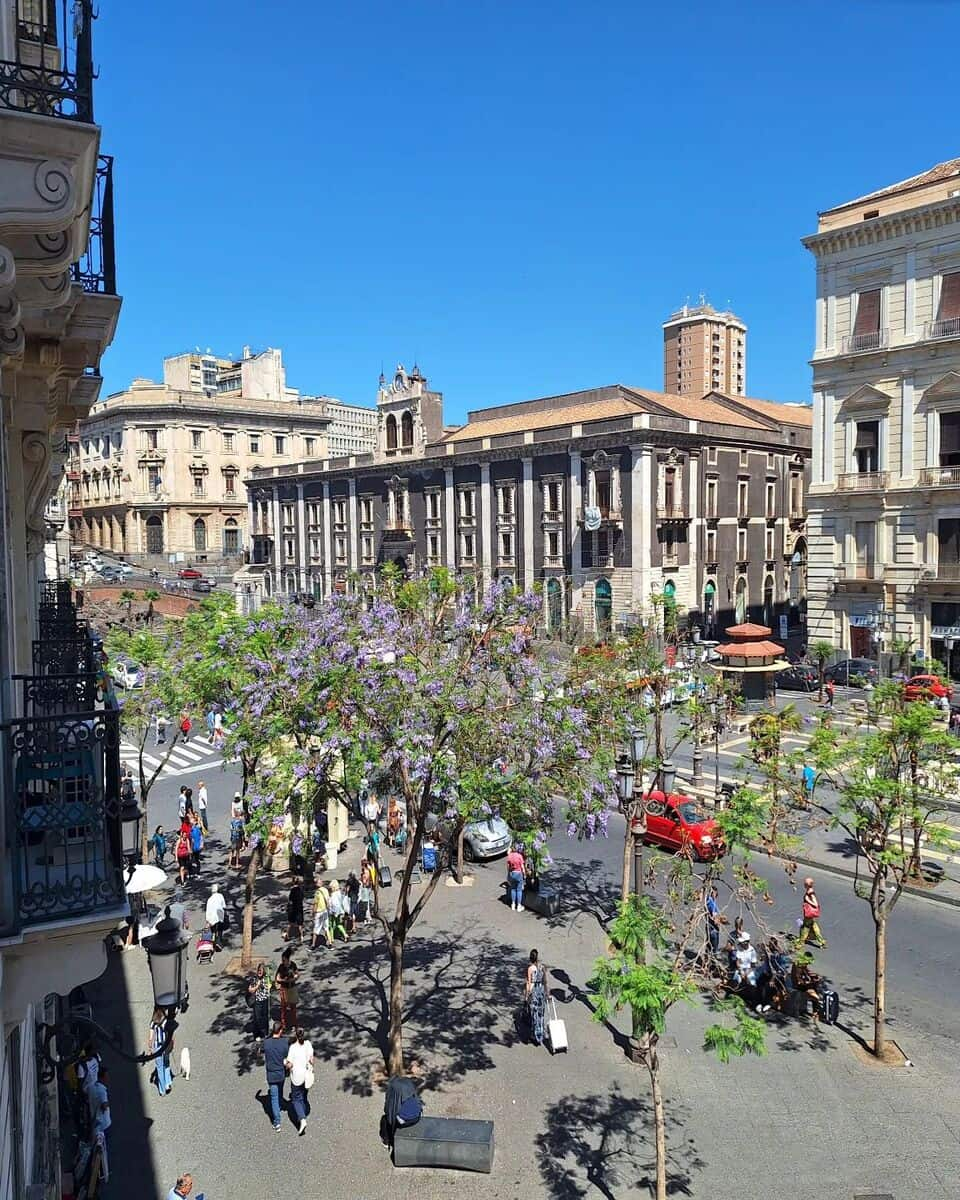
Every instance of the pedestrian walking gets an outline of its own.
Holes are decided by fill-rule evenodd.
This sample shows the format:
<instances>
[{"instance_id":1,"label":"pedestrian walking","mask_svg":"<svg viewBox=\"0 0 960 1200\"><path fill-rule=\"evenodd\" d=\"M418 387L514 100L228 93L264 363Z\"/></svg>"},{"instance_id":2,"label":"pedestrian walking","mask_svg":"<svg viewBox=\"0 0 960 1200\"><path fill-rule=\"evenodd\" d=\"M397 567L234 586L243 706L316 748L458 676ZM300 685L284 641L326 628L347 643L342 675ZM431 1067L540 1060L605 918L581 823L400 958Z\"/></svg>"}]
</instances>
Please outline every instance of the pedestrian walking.
<instances>
[{"instance_id":1,"label":"pedestrian walking","mask_svg":"<svg viewBox=\"0 0 960 1200\"><path fill-rule=\"evenodd\" d=\"M212 705L206 716L206 724L208 731L208 739L211 745L213 746L214 738L215 713Z\"/></svg>"},{"instance_id":2,"label":"pedestrian walking","mask_svg":"<svg viewBox=\"0 0 960 1200\"><path fill-rule=\"evenodd\" d=\"M182 826L187 817L186 800L186 785L181 785L178 800L178 816Z\"/></svg>"},{"instance_id":3,"label":"pedestrian walking","mask_svg":"<svg viewBox=\"0 0 960 1200\"><path fill-rule=\"evenodd\" d=\"M713 954L717 956L719 952L721 929L723 918L719 904L719 894L717 886L711 886L705 904L708 943Z\"/></svg>"},{"instance_id":4,"label":"pedestrian walking","mask_svg":"<svg viewBox=\"0 0 960 1200\"><path fill-rule=\"evenodd\" d=\"M382 812L382 806L375 794L370 793L363 799L362 810L364 822L369 827L370 825L377 826Z\"/></svg>"},{"instance_id":5,"label":"pedestrian walking","mask_svg":"<svg viewBox=\"0 0 960 1200\"><path fill-rule=\"evenodd\" d=\"M180 717L179 728L184 746L188 743L192 727L192 722L186 710L183 710Z\"/></svg>"},{"instance_id":6,"label":"pedestrian walking","mask_svg":"<svg viewBox=\"0 0 960 1200\"><path fill-rule=\"evenodd\" d=\"M236 792L231 805L230 836L230 853L229 866L240 869L240 855L243 847L244 837L244 813L242 797L240 792Z\"/></svg>"},{"instance_id":7,"label":"pedestrian walking","mask_svg":"<svg viewBox=\"0 0 960 1200\"><path fill-rule=\"evenodd\" d=\"M295 878L289 893L287 905L287 928L284 940L292 940L296 930L297 941L302 943L302 934L304 919L304 904L303 889L300 880Z\"/></svg>"},{"instance_id":8,"label":"pedestrian walking","mask_svg":"<svg viewBox=\"0 0 960 1200\"><path fill-rule=\"evenodd\" d=\"M824 939L818 923L821 915L821 907L814 886L814 880L808 876L804 881L804 892L802 906L802 916L801 929L798 941L798 945L804 945L811 934L816 939L814 943L818 948L826 948L827 943Z\"/></svg>"},{"instance_id":9,"label":"pedestrian walking","mask_svg":"<svg viewBox=\"0 0 960 1200\"><path fill-rule=\"evenodd\" d=\"M522 909L523 894L526 869L524 858L519 845L515 845L507 856L507 877L509 886L510 900L512 910L518 912Z\"/></svg>"},{"instance_id":10,"label":"pedestrian walking","mask_svg":"<svg viewBox=\"0 0 960 1200\"><path fill-rule=\"evenodd\" d=\"M340 888L339 880L334 879L329 884L330 942L331 946L334 938L338 935L345 941L349 939L352 928L352 922L349 897Z\"/></svg>"},{"instance_id":11,"label":"pedestrian walking","mask_svg":"<svg viewBox=\"0 0 960 1200\"><path fill-rule=\"evenodd\" d=\"M190 786L185 786L184 791L185 806L186 814L189 816L195 812L193 801L193 790Z\"/></svg>"},{"instance_id":12,"label":"pedestrian walking","mask_svg":"<svg viewBox=\"0 0 960 1200\"><path fill-rule=\"evenodd\" d=\"M164 745L166 741L166 733L168 725L168 720L163 714L158 712L155 718L155 745L158 746Z\"/></svg>"},{"instance_id":13,"label":"pedestrian walking","mask_svg":"<svg viewBox=\"0 0 960 1200\"><path fill-rule=\"evenodd\" d=\"M213 890L207 900L205 908L205 919L211 930L213 945L215 950L221 950L224 924L226 913L226 903L218 883L214 883Z\"/></svg>"},{"instance_id":14,"label":"pedestrian walking","mask_svg":"<svg viewBox=\"0 0 960 1200\"><path fill-rule=\"evenodd\" d=\"M166 839L162 825L158 825L150 841L153 852L155 865L163 869L166 850Z\"/></svg>"},{"instance_id":15,"label":"pedestrian walking","mask_svg":"<svg viewBox=\"0 0 960 1200\"><path fill-rule=\"evenodd\" d=\"M808 801L812 798L814 791L816 779L816 772L814 766L807 764L803 766L801 774L804 796Z\"/></svg>"},{"instance_id":16,"label":"pedestrian walking","mask_svg":"<svg viewBox=\"0 0 960 1200\"><path fill-rule=\"evenodd\" d=\"M160 1053L166 1039L165 1028L166 1018L162 1009L158 1007L154 1010L149 1028L147 1044L147 1052L153 1056L154 1070L154 1078L160 1096L166 1096L172 1089L172 1073L170 1063L170 1056L173 1046L173 1041Z\"/></svg>"},{"instance_id":17,"label":"pedestrian walking","mask_svg":"<svg viewBox=\"0 0 960 1200\"><path fill-rule=\"evenodd\" d=\"M532 948L526 972L524 999L534 1043L539 1046L544 1041L547 986L547 971L539 961L538 951Z\"/></svg>"},{"instance_id":18,"label":"pedestrian walking","mask_svg":"<svg viewBox=\"0 0 960 1200\"><path fill-rule=\"evenodd\" d=\"M198 784L197 803L198 813L201 827L204 837L209 836L209 829L207 817L208 799L208 793L206 785L204 781L200 780Z\"/></svg>"},{"instance_id":19,"label":"pedestrian walking","mask_svg":"<svg viewBox=\"0 0 960 1200\"><path fill-rule=\"evenodd\" d=\"M222 748L224 740L223 717L221 712L217 710L214 715L213 745L216 747Z\"/></svg>"},{"instance_id":20,"label":"pedestrian walking","mask_svg":"<svg viewBox=\"0 0 960 1200\"><path fill-rule=\"evenodd\" d=\"M361 869L355 916L358 924L363 925L367 924L373 909L374 895L373 879L369 863L363 863Z\"/></svg>"},{"instance_id":21,"label":"pedestrian walking","mask_svg":"<svg viewBox=\"0 0 960 1200\"><path fill-rule=\"evenodd\" d=\"M289 1049L289 1040L284 1034L281 1022L274 1022L271 1036L264 1041L263 1048L266 1078L269 1095L273 1127L279 1133L282 1108L284 1101L283 1091L286 1074L286 1062Z\"/></svg>"},{"instance_id":22,"label":"pedestrian walking","mask_svg":"<svg viewBox=\"0 0 960 1200\"><path fill-rule=\"evenodd\" d=\"M329 949L333 946L333 939L330 927L330 914L329 910L330 893L322 880L317 887L314 899L314 910L313 933L311 949L316 949L319 939L323 938Z\"/></svg>"},{"instance_id":23,"label":"pedestrian walking","mask_svg":"<svg viewBox=\"0 0 960 1200\"><path fill-rule=\"evenodd\" d=\"M175 852L179 873L179 884L184 885L187 881L192 855L189 834L181 828L178 838Z\"/></svg>"},{"instance_id":24,"label":"pedestrian walking","mask_svg":"<svg viewBox=\"0 0 960 1200\"><path fill-rule=\"evenodd\" d=\"M291 1091L290 1100L298 1126L298 1133L301 1137L306 1133L308 1104L307 1093L313 1082L314 1051L311 1043L305 1036L304 1029L297 1027L295 1035L296 1040L289 1045L285 1066L290 1072Z\"/></svg>"},{"instance_id":25,"label":"pedestrian walking","mask_svg":"<svg viewBox=\"0 0 960 1200\"><path fill-rule=\"evenodd\" d=\"M368 863L372 865L376 870L379 866L380 842L380 832L376 824L370 823L368 826L366 840L366 856Z\"/></svg>"},{"instance_id":26,"label":"pedestrian walking","mask_svg":"<svg viewBox=\"0 0 960 1200\"><path fill-rule=\"evenodd\" d=\"M832 711L834 702L835 692L835 684L833 680L829 679L826 684L825 691L826 695L825 706L826 709Z\"/></svg>"},{"instance_id":27,"label":"pedestrian walking","mask_svg":"<svg viewBox=\"0 0 960 1200\"><path fill-rule=\"evenodd\" d=\"M173 1188L168 1192L166 1200L183 1200L191 1194L193 1187L193 1179L189 1173L179 1176Z\"/></svg>"},{"instance_id":28,"label":"pedestrian walking","mask_svg":"<svg viewBox=\"0 0 960 1200\"><path fill-rule=\"evenodd\" d=\"M199 819L196 814L191 812L190 817L191 824L190 835L193 874L199 875L200 871L202 853L204 846L203 834Z\"/></svg>"},{"instance_id":29,"label":"pedestrian walking","mask_svg":"<svg viewBox=\"0 0 960 1200\"><path fill-rule=\"evenodd\" d=\"M107 1135L112 1123L108 1091L109 1073L107 1067L101 1064L97 1081L89 1091L92 1113L92 1131L94 1138L101 1147L102 1156L101 1179L105 1184L109 1179L109 1165L107 1147Z\"/></svg>"},{"instance_id":30,"label":"pedestrian walking","mask_svg":"<svg viewBox=\"0 0 960 1200\"><path fill-rule=\"evenodd\" d=\"M130 766L124 767L121 775L120 790L120 797L122 801L127 802L134 801L136 796L136 791L133 774Z\"/></svg>"},{"instance_id":31,"label":"pedestrian walking","mask_svg":"<svg viewBox=\"0 0 960 1200\"><path fill-rule=\"evenodd\" d=\"M259 1047L269 1033L269 1005L271 985L271 981L264 964L259 963L254 977L248 987L248 994L251 998L251 1002L254 1038Z\"/></svg>"},{"instance_id":32,"label":"pedestrian walking","mask_svg":"<svg viewBox=\"0 0 960 1200\"><path fill-rule=\"evenodd\" d=\"M280 964L276 976L276 983L279 989L281 1005L280 1016L280 1023L283 1030L294 1028L297 1022L297 1011L299 1000L298 982L299 969L292 959L292 948L288 948L283 951Z\"/></svg>"}]
</instances>

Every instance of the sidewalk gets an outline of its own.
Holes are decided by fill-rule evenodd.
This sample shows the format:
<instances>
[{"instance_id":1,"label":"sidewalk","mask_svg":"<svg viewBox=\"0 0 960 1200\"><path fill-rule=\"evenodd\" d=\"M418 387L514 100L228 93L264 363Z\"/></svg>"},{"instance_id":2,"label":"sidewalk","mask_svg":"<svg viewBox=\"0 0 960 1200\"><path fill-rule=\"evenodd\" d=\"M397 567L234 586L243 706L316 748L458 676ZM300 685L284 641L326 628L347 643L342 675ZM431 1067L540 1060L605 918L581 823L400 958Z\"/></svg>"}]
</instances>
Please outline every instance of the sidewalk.
<instances>
[{"instance_id":1,"label":"sidewalk","mask_svg":"<svg viewBox=\"0 0 960 1200\"><path fill-rule=\"evenodd\" d=\"M300 1017L318 1056L310 1126L302 1139L286 1117L279 1135L269 1127L263 1069L251 1040L242 981L222 974L222 965L238 947L238 932L210 969L190 963L191 1007L182 1017L174 1063L183 1045L191 1047L192 1078L175 1078L172 1095L161 1099L148 1081L149 1070L113 1063L112 1179L105 1196L162 1200L180 1172L190 1171L207 1200L273 1200L278 1192L409 1200L457 1195L458 1200L610 1200L646 1194L652 1168L651 1121L647 1076L623 1059L626 1020L605 1028L593 1020L585 985L603 941L595 913L613 898L608 874L592 845L574 843L555 838L556 869L566 880L567 912L547 920L509 910L503 900L503 864L475 865L472 888L438 887L409 943L406 968L407 1052L421 1062L426 1113L494 1119L497 1152L492 1176L394 1168L378 1137L389 962L372 926L332 951L295 952L302 974ZM701 1050L706 1013L683 1005L672 1011L662 1046L673 1191L714 1200L824 1194L851 1197L856 1189L893 1193L898 1200L954 1195L960 1156L960 1057L953 1036L924 1036L898 1028L917 1068L892 1071L866 1065L853 1053L853 1039L869 1022L869 999L848 989L842 1027L823 1029L798 1022L770 1026L767 1057L721 1066ZM549 968L552 991L568 1029L570 1052L558 1057L521 1042L516 1024L528 951L535 944ZM108 1027L130 1007L134 1032L145 1031L151 1010L146 958L139 950L112 957L108 973L89 990L99 1020ZM278 960L286 878L258 883L255 952ZM360 850L353 840L336 873L342 880ZM384 890L382 902L392 906L396 888Z\"/></svg>"}]
</instances>

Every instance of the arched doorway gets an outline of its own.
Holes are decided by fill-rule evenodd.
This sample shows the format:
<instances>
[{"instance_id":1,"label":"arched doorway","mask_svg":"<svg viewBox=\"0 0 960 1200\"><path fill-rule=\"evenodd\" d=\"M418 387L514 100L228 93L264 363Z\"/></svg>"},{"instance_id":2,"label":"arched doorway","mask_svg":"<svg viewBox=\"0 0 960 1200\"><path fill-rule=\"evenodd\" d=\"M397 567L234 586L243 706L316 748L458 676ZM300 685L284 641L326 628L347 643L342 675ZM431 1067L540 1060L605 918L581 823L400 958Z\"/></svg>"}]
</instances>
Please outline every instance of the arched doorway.
<instances>
[{"instance_id":1,"label":"arched doorway","mask_svg":"<svg viewBox=\"0 0 960 1200\"><path fill-rule=\"evenodd\" d=\"M386 447L388 450L397 448L398 444L398 434L396 417L392 414L388 414L385 424L386 440Z\"/></svg>"},{"instance_id":2,"label":"arched doorway","mask_svg":"<svg viewBox=\"0 0 960 1200\"><path fill-rule=\"evenodd\" d=\"M594 593L595 615L597 634L602 637L608 637L612 627L612 587L610 581L605 578L600 578L595 582Z\"/></svg>"},{"instance_id":3,"label":"arched doorway","mask_svg":"<svg viewBox=\"0 0 960 1200\"><path fill-rule=\"evenodd\" d=\"M194 549L196 553L205 553L207 545L207 533L205 521L201 518L197 518L194 522L193 529L193 533Z\"/></svg>"},{"instance_id":4,"label":"arched doorway","mask_svg":"<svg viewBox=\"0 0 960 1200\"><path fill-rule=\"evenodd\" d=\"M549 632L556 633L561 630L563 622L563 596L561 582L555 578L549 578L546 585L546 596L547 602L546 609L547 627Z\"/></svg>"},{"instance_id":5,"label":"arched doorway","mask_svg":"<svg viewBox=\"0 0 960 1200\"><path fill-rule=\"evenodd\" d=\"M737 624L741 624L746 621L747 611L747 582L745 576L740 576L737 581L735 592L735 620Z\"/></svg>"},{"instance_id":6,"label":"arched doorway","mask_svg":"<svg viewBox=\"0 0 960 1200\"><path fill-rule=\"evenodd\" d=\"M703 615L705 631L708 637L712 638L716 620L716 587L714 581L707 581L704 588L703 607Z\"/></svg>"},{"instance_id":7,"label":"arched doorway","mask_svg":"<svg viewBox=\"0 0 960 1200\"><path fill-rule=\"evenodd\" d=\"M147 518L145 523L146 543L146 553L151 554L162 554L164 550L163 520L160 516L153 514Z\"/></svg>"},{"instance_id":8,"label":"arched doorway","mask_svg":"<svg viewBox=\"0 0 960 1200\"><path fill-rule=\"evenodd\" d=\"M229 517L224 521L223 538L223 553L225 556L238 554L240 550L239 529L238 524L235 518Z\"/></svg>"},{"instance_id":9,"label":"arched doorway","mask_svg":"<svg viewBox=\"0 0 960 1200\"><path fill-rule=\"evenodd\" d=\"M269 597L272 593L272 579L269 572L264 572L263 581L264 594Z\"/></svg>"},{"instance_id":10,"label":"arched doorway","mask_svg":"<svg viewBox=\"0 0 960 1200\"><path fill-rule=\"evenodd\" d=\"M675 641L678 633L678 626L676 596L676 586L673 580L667 580L663 589L664 610L663 614L664 634L668 640Z\"/></svg>"},{"instance_id":11,"label":"arched doorway","mask_svg":"<svg viewBox=\"0 0 960 1200\"><path fill-rule=\"evenodd\" d=\"M413 446L413 419L410 411L404 411L401 420L401 443L403 447Z\"/></svg>"}]
</instances>

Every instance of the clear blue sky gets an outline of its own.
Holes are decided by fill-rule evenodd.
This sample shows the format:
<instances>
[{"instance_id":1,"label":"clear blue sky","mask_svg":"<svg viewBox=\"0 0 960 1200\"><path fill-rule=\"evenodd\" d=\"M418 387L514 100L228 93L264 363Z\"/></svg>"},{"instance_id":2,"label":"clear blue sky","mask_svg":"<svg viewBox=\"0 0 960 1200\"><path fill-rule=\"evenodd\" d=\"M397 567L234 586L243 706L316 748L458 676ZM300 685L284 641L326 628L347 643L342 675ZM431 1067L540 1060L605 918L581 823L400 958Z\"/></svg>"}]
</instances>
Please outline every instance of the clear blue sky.
<instances>
[{"instance_id":1,"label":"clear blue sky","mask_svg":"<svg viewBox=\"0 0 960 1200\"><path fill-rule=\"evenodd\" d=\"M158 378L162 355L196 347L238 354L242 345L283 347L290 386L372 404L378 373L414 359L445 396L447 420L460 419L467 409L618 381L662 387L662 319L702 290L717 307L731 306L748 324L748 392L783 400L808 400L814 273L799 238L815 228L816 212L960 154L960 134L948 65L960 38L960 7L952 3L647 3L507 0L379 0L340 4L307 0L182 0L160 6L105 0L93 34L100 73L95 102L105 150L116 155L118 275L124 302L117 339L103 362L108 392L139 374Z\"/></svg>"}]
</instances>

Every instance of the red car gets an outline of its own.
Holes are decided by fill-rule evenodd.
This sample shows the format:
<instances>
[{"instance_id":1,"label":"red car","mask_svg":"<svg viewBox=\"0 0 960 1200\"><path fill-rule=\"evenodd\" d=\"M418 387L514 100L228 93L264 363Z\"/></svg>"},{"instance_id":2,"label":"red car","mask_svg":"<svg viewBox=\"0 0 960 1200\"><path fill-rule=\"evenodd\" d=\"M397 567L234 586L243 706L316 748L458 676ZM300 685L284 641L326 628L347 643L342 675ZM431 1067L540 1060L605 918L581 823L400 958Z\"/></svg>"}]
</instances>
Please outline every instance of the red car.
<instances>
[{"instance_id":1,"label":"red car","mask_svg":"<svg viewBox=\"0 0 960 1200\"><path fill-rule=\"evenodd\" d=\"M911 677L905 684L905 699L910 700L924 699L922 700L938 699L952 696L952 688L944 684L937 676L929 674L922 674Z\"/></svg>"},{"instance_id":2,"label":"red car","mask_svg":"<svg viewBox=\"0 0 960 1200\"><path fill-rule=\"evenodd\" d=\"M690 852L696 860L701 861L717 858L724 853L725 847L716 821L705 814L693 798L677 793L667 795L656 789L643 798L646 820L645 842L657 844L669 850Z\"/></svg>"},{"instance_id":3,"label":"red car","mask_svg":"<svg viewBox=\"0 0 960 1200\"><path fill-rule=\"evenodd\" d=\"M197 569L190 567L186 567L178 570L177 575L178 579L199 579L202 577L202 573Z\"/></svg>"}]
</instances>

